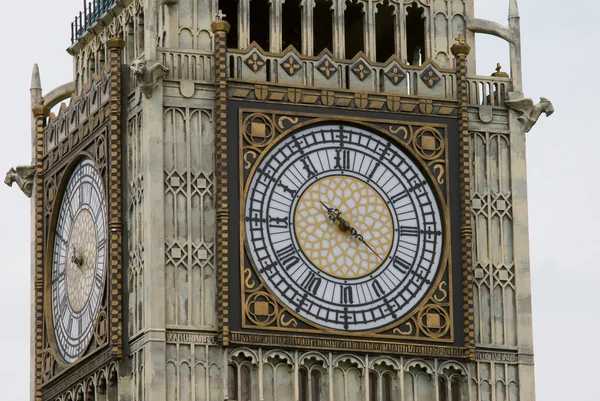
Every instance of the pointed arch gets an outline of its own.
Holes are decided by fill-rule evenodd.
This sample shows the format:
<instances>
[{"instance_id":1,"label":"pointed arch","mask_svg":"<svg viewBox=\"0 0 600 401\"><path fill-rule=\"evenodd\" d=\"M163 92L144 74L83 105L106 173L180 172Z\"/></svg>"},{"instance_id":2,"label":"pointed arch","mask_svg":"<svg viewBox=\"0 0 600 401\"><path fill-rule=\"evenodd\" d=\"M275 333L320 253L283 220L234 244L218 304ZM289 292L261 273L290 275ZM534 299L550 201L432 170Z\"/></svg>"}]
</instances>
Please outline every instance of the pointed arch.
<instances>
[{"instance_id":1,"label":"pointed arch","mask_svg":"<svg viewBox=\"0 0 600 401\"><path fill-rule=\"evenodd\" d=\"M297 51L302 51L302 0L282 0L282 17L281 22L282 44L282 49L285 49L289 46L293 46Z\"/></svg>"},{"instance_id":2,"label":"pointed arch","mask_svg":"<svg viewBox=\"0 0 600 401\"><path fill-rule=\"evenodd\" d=\"M344 12L345 44L345 59L352 59L358 52L364 52L365 48L364 31L365 31L364 4L355 0L346 0L346 8Z\"/></svg>"},{"instance_id":3,"label":"pointed arch","mask_svg":"<svg viewBox=\"0 0 600 401\"><path fill-rule=\"evenodd\" d=\"M333 53L333 0L315 0L313 12L313 25L314 43L313 54L317 55L326 49Z\"/></svg>"},{"instance_id":4,"label":"pointed arch","mask_svg":"<svg viewBox=\"0 0 600 401\"><path fill-rule=\"evenodd\" d=\"M270 49L270 22L271 2L268 0L250 0L250 42L255 42L264 50L268 52Z\"/></svg>"},{"instance_id":5,"label":"pointed arch","mask_svg":"<svg viewBox=\"0 0 600 401\"><path fill-rule=\"evenodd\" d=\"M376 6L375 25L376 47L376 62L384 62L394 55L396 47L395 40L395 8L391 5L389 0L386 0Z\"/></svg>"}]
</instances>

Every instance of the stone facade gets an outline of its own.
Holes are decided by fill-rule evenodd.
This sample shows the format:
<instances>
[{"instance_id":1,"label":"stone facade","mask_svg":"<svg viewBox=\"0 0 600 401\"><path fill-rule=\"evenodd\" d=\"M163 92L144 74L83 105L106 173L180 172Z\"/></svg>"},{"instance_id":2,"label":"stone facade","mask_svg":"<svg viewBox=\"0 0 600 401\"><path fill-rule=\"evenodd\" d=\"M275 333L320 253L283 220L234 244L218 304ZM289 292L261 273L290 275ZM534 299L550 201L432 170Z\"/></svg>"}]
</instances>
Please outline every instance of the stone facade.
<instances>
[{"instance_id":1,"label":"stone facade","mask_svg":"<svg viewBox=\"0 0 600 401\"><path fill-rule=\"evenodd\" d=\"M122 97L123 235L123 355L48 397L37 391L32 397L52 400L209 401L225 400L251 401L534 401L534 394L524 131L516 113L505 106L507 98L520 99L520 47L512 40L514 82L509 76L483 77L468 74L475 64L474 31L486 31L474 19L473 0L456 0L330 1L333 47L315 54L314 11L320 0L306 0L299 3L302 33L298 48L284 48L284 0L269 0L268 49L251 42L252 29L261 29L252 17L252 6L262 0L240 0L227 5L208 0L121 0L68 49L75 59L75 80L45 99L47 107L65 98L65 93L80 96L96 84L111 56L110 38L123 39L122 63L133 67L137 61L159 67L163 73L149 77L123 68ZM263 84L354 93L398 100L398 111L407 96L424 110L435 101L459 99L465 116L470 190L472 239L472 280L472 312L474 352L471 358L452 360L442 358L249 347L230 347L220 341L218 308L218 288L224 279L218 271L218 189L218 96L226 96L220 85L226 79ZM213 22L220 19L225 6L238 12L222 18L235 22L237 48L226 49L227 77L219 76ZM383 6L392 8L394 56L377 62L377 12L385 12ZM412 62L407 45L407 17L410 7L421 9L424 31L422 61ZM48 124L57 134L43 139L44 154L51 153L69 133L68 117L78 102L72 101L59 117L65 124ZM458 80L451 48L458 36L474 47L464 63L467 74ZM348 6L361 6L364 30L357 33L343 21ZM347 54L345 36L358 33L363 39L362 53ZM515 0L511 1L511 30L519 28Z\"/></svg>"}]
</instances>

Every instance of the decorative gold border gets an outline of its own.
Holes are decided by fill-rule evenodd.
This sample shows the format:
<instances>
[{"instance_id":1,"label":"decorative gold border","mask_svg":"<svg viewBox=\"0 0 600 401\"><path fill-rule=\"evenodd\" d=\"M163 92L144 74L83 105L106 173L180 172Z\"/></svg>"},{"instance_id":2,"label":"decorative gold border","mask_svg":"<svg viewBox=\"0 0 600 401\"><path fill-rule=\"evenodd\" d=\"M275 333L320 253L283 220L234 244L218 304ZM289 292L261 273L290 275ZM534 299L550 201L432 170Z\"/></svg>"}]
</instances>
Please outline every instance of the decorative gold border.
<instances>
[{"instance_id":1,"label":"decorative gold border","mask_svg":"<svg viewBox=\"0 0 600 401\"><path fill-rule=\"evenodd\" d=\"M443 196L437 180L430 171L426 162L409 146L412 140L407 143L403 143L381 127L374 124L404 125L444 128L445 167L448 168L448 128L446 124L399 120L389 120L373 118L362 118L337 115L326 116L305 112L281 112L269 111L261 109L241 108L238 112L238 129L240 140L239 162L240 192L241 196L240 209L240 276L242 280L241 304L242 310L242 328L273 331L287 331L317 334L331 334L348 337L362 337L375 334L379 338L440 342L454 342L453 322L452 318L454 310L453 293L451 248L450 244L451 236L447 235L444 240L443 250L444 254L441 263L443 267L438 274L434 283L421 302L401 319L385 327L375 330L356 333L330 329L307 321L293 311L279 303L282 308L291 315L318 329L302 329L294 327L274 327L253 325L246 322L246 275L244 263L244 254L250 255L246 245L243 215L245 202L250 181L258 165L270 149L286 138L289 134L307 126L322 123L348 123L378 133L408 152L435 188L435 194L443 214L442 218L446 233L450 233L450 214L448 210L450 195L449 178L445 180L445 196ZM448 306L450 315L450 338L443 339L420 336L408 336L384 334L377 334L399 326L418 317L421 308L425 306L440 288L444 274L448 275L447 293L448 302L441 305ZM286 129L281 129L279 134L266 147L261 149L260 155L253 161L253 165L244 183L244 148L243 139L245 122L244 115L251 116L261 112L267 114L278 115L280 119L285 118L292 122L294 116L306 117L307 121L299 123L297 117L294 125ZM260 275L256 275L262 284L253 288L257 290L266 288L273 298L277 299L268 288ZM256 272L256 266L251 256L248 257L252 266Z\"/></svg>"},{"instance_id":2,"label":"decorative gold border","mask_svg":"<svg viewBox=\"0 0 600 401\"><path fill-rule=\"evenodd\" d=\"M337 338L296 336L287 334L281 335L268 333L242 332L233 331L231 334L231 340L237 344L271 346L277 347L284 346L290 346L295 348L337 351L385 353L408 355L455 358L463 358L467 357L465 348L461 347L428 345L397 342L388 342L352 339L343 339Z\"/></svg>"},{"instance_id":3,"label":"decorative gold border","mask_svg":"<svg viewBox=\"0 0 600 401\"><path fill-rule=\"evenodd\" d=\"M255 102L279 104L284 103L331 109L333 107L354 110L359 110L443 117L450 118L457 118L458 105L456 99L440 98L425 98L413 95L408 95L374 92L345 90L341 89L324 89L294 85L281 85L272 83L243 81L239 80L228 80L228 97L233 100L242 100L250 102Z\"/></svg>"}]
</instances>

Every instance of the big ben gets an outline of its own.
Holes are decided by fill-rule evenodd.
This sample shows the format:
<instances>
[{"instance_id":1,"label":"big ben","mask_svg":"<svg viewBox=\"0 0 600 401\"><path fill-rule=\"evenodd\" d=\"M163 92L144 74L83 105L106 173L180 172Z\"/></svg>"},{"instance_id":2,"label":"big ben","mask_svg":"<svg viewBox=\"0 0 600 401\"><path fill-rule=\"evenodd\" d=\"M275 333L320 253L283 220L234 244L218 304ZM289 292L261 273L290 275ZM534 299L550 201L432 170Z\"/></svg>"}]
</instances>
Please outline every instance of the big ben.
<instances>
[{"instance_id":1,"label":"big ben","mask_svg":"<svg viewBox=\"0 0 600 401\"><path fill-rule=\"evenodd\" d=\"M509 0L507 26L475 18L473 0L96 0L73 20L68 51L74 62L73 80L44 93L36 65L31 93L33 164L9 170L5 183L18 185L32 201L32 312L32 401L531 401L535 400L524 139L542 114L553 114L550 100L532 101L522 91L520 19L516 0ZM510 45L510 67L484 76L475 74L475 33L499 36Z\"/></svg>"}]
</instances>

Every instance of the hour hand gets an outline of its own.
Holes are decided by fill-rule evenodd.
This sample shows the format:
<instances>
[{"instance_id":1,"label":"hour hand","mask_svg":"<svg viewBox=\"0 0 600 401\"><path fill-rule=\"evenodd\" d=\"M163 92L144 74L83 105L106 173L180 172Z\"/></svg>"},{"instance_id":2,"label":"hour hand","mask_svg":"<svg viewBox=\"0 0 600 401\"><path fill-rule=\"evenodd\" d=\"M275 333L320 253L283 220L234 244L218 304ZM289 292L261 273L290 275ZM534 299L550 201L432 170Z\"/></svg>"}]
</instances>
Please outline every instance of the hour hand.
<instances>
[{"instance_id":1,"label":"hour hand","mask_svg":"<svg viewBox=\"0 0 600 401\"><path fill-rule=\"evenodd\" d=\"M73 247L73 253L71 258L71 262L75 264L79 269L82 269L84 261L84 258L81 252L75 247Z\"/></svg>"},{"instance_id":2,"label":"hour hand","mask_svg":"<svg viewBox=\"0 0 600 401\"><path fill-rule=\"evenodd\" d=\"M340 221L341 217L341 213L338 209L329 207L321 201L320 202L323 207L327 210L328 216L331 221L336 222Z\"/></svg>"}]
</instances>

